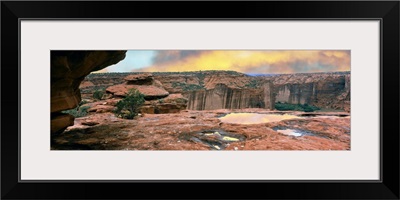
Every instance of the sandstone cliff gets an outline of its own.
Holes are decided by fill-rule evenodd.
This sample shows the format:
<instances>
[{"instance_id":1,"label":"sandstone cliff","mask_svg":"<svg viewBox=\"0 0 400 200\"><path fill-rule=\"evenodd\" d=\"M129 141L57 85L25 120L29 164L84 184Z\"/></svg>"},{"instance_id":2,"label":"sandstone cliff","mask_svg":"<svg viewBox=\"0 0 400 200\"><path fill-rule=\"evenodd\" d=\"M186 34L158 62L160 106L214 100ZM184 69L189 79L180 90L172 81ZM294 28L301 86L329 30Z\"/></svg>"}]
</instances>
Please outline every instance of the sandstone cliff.
<instances>
[{"instance_id":1,"label":"sandstone cliff","mask_svg":"<svg viewBox=\"0 0 400 200\"><path fill-rule=\"evenodd\" d=\"M266 83L262 89L239 89L231 88L224 84L218 82L213 89L192 91L182 94L188 99L188 110L203 110L226 109L232 109L255 108L260 108L273 109L270 99L264 97L269 97L270 88L269 87L269 83Z\"/></svg>"},{"instance_id":2,"label":"sandstone cliff","mask_svg":"<svg viewBox=\"0 0 400 200\"><path fill-rule=\"evenodd\" d=\"M161 83L164 89L170 94L180 94L189 99L188 105L188 109L207 109L228 108L232 109L239 108L274 108L274 102L286 102L296 104L308 104L323 108L340 109L350 112L350 72L329 73L291 74L263 76L256 77L232 71L201 71L199 72L152 72L153 78ZM126 73L90 74L85 80L85 84L81 84L81 88L89 94L96 88L101 87L105 88L114 85L123 83L126 76L134 74L142 74L137 72ZM211 99L216 99L212 103Z\"/></svg>"},{"instance_id":3,"label":"sandstone cliff","mask_svg":"<svg viewBox=\"0 0 400 200\"><path fill-rule=\"evenodd\" d=\"M75 108L81 100L81 97L79 87L82 81L90 72L102 69L106 67L117 63L125 58L126 51L51 51L51 132L54 133L62 131L67 127L73 124L74 117L70 116L71 115L61 113L61 111Z\"/></svg>"},{"instance_id":4,"label":"sandstone cliff","mask_svg":"<svg viewBox=\"0 0 400 200\"><path fill-rule=\"evenodd\" d=\"M200 72L172 73L155 75L155 78L161 82L169 93L182 93L188 100L188 105L187 109L192 110L203 110L226 109L259 108L273 109L273 104L270 100L271 93L269 81L257 81L252 77L242 73L231 71L202 71Z\"/></svg>"},{"instance_id":5,"label":"sandstone cliff","mask_svg":"<svg viewBox=\"0 0 400 200\"><path fill-rule=\"evenodd\" d=\"M273 109L273 104L270 100L272 93L270 86L269 81L259 81L250 76L233 71L200 71L198 72L155 72L151 74L155 82L158 82L161 88L166 90L170 94L178 94L189 100L187 109L204 110L228 108L226 109L252 108L262 108ZM102 88L107 88L107 92L121 97L129 88L138 88L138 85L154 84L151 82L130 84L126 82L126 76L149 76L144 73L110 73L108 74L92 74L87 77L84 83L81 84L81 87L89 97L95 89ZM143 110L146 112L152 112L148 110ZM153 91L159 90L156 87ZM152 98L156 100L161 98Z\"/></svg>"},{"instance_id":6,"label":"sandstone cliff","mask_svg":"<svg viewBox=\"0 0 400 200\"><path fill-rule=\"evenodd\" d=\"M229 88L238 89L246 88L248 83L251 82L252 78L242 73L237 72L233 71L200 71L198 72L183 72L157 73L153 73L155 78L161 82L164 86L167 91L171 93L179 93L204 89L206 90L215 88L216 85L221 84L226 84Z\"/></svg>"},{"instance_id":7,"label":"sandstone cliff","mask_svg":"<svg viewBox=\"0 0 400 200\"><path fill-rule=\"evenodd\" d=\"M323 108L341 109L350 112L350 73L342 72L344 73L323 73L301 74L292 74L273 76L270 79L273 84L273 94L275 98L275 102L285 102L293 104L308 104Z\"/></svg>"}]
</instances>

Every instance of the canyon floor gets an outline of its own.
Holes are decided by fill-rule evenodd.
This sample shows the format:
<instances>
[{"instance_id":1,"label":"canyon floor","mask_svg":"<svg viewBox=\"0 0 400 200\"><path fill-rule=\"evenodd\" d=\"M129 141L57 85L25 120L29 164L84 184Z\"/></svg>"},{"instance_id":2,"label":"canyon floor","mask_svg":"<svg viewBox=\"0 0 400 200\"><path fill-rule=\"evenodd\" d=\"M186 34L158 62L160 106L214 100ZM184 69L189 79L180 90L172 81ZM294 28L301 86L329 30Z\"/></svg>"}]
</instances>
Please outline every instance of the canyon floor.
<instances>
[{"instance_id":1,"label":"canyon floor","mask_svg":"<svg viewBox=\"0 0 400 200\"><path fill-rule=\"evenodd\" d=\"M73 126L68 127L64 132L51 136L51 150L217 150L326 150L350 150L350 114L346 112L309 112L287 111L272 111L258 108L230 110L225 109L200 111L194 110L183 110L178 113L160 114L143 114L132 120L117 118L112 112L92 113L84 117L76 118ZM278 116L277 120L268 120L255 123L259 119L240 116L244 113L261 114ZM240 121L230 122L224 121L223 117L232 113L238 113Z\"/></svg>"}]
</instances>

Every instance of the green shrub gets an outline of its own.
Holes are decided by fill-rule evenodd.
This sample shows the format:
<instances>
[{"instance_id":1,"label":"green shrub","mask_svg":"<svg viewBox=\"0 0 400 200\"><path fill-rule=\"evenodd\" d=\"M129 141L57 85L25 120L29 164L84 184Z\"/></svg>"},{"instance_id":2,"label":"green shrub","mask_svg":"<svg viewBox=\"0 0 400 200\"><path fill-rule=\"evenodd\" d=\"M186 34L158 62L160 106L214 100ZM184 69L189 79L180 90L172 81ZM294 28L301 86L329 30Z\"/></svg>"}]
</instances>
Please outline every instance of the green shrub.
<instances>
[{"instance_id":1,"label":"green shrub","mask_svg":"<svg viewBox=\"0 0 400 200\"><path fill-rule=\"evenodd\" d=\"M145 102L144 95L139 92L139 91L132 89L131 89L126 96L126 97L121 100L116 104L116 108L113 112L119 117L127 119L132 119L136 116L138 115L139 109L141 105Z\"/></svg>"},{"instance_id":2,"label":"green shrub","mask_svg":"<svg viewBox=\"0 0 400 200\"><path fill-rule=\"evenodd\" d=\"M102 90L96 90L93 94L93 98L96 99L101 100L104 94L104 91Z\"/></svg>"},{"instance_id":3,"label":"green shrub","mask_svg":"<svg viewBox=\"0 0 400 200\"><path fill-rule=\"evenodd\" d=\"M76 118L82 117L86 116L88 112L86 111L91 107L87 106L79 106L73 109L62 111L62 113L64 113L72 115Z\"/></svg>"},{"instance_id":4,"label":"green shrub","mask_svg":"<svg viewBox=\"0 0 400 200\"><path fill-rule=\"evenodd\" d=\"M81 106L88 103L88 101L84 100L83 100L77 105L80 106Z\"/></svg>"},{"instance_id":5,"label":"green shrub","mask_svg":"<svg viewBox=\"0 0 400 200\"><path fill-rule=\"evenodd\" d=\"M172 87L181 87L183 91L193 91L205 89L201 84L199 85L193 84L189 84L178 82L173 82L172 85Z\"/></svg>"},{"instance_id":6,"label":"green shrub","mask_svg":"<svg viewBox=\"0 0 400 200\"><path fill-rule=\"evenodd\" d=\"M174 101L177 103L184 104L188 102L188 100L184 98L179 98Z\"/></svg>"},{"instance_id":7,"label":"green shrub","mask_svg":"<svg viewBox=\"0 0 400 200\"><path fill-rule=\"evenodd\" d=\"M297 111L312 112L316 110L320 110L320 108L310 105L306 104L300 105L302 104L296 104L282 103L279 102L275 103L275 109L282 111L295 110Z\"/></svg>"},{"instance_id":8,"label":"green shrub","mask_svg":"<svg viewBox=\"0 0 400 200\"><path fill-rule=\"evenodd\" d=\"M245 87L250 88L257 88L258 84L258 81L256 80L251 80L250 82L245 85Z\"/></svg>"}]
</instances>

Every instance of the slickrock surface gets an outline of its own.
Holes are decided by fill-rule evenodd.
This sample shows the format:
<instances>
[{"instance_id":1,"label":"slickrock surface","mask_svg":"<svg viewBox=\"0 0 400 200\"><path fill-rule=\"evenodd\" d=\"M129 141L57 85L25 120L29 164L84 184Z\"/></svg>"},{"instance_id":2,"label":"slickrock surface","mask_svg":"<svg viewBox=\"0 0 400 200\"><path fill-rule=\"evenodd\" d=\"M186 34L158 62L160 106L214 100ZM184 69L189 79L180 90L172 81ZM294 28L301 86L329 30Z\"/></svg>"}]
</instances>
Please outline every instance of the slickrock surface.
<instances>
[{"instance_id":1,"label":"slickrock surface","mask_svg":"<svg viewBox=\"0 0 400 200\"><path fill-rule=\"evenodd\" d=\"M350 118L347 113L319 113L314 116L303 117L276 122L256 124L243 124L221 123L220 117L232 112L244 112L278 114L292 114L300 116L305 113L299 112L287 112L267 111L263 109L254 109L228 110L219 110L201 111L185 110L178 113L160 114L143 114L132 121L115 117L112 113L93 113L85 117L75 119L75 125L67 128L62 134L52 137L52 150L74 149L87 150L99 150L103 149L112 150L350 150ZM275 130L277 128L286 128L302 130L311 134L298 137L282 134Z\"/></svg>"}]
</instances>

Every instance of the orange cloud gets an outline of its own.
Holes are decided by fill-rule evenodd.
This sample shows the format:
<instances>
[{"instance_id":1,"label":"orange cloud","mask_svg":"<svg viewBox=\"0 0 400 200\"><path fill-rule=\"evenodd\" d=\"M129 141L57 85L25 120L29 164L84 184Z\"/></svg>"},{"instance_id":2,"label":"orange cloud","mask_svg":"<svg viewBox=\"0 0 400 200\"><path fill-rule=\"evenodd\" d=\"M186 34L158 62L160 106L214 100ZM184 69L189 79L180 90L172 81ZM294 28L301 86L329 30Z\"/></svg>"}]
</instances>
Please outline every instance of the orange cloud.
<instances>
[{"instance_id":1,"label":"orange cloud","mask_svg":"<svg viewBox=\"0 0 400 200\"><path fill-rule=\"evenodd\" d=\"M247 73L288 73L311 72L338 71L350 71L350 51L310 51L306 50L296 51L246 51L224 50L214 50L212 51L200 51L196 54L193 53L189 56L183 57L180 59L173 59L169 62L167 58L160 62L156 62L151 66L142 69L141 71L146 71L151 72L158 71L162 72L171 71L187 71L210 70L232 70Z\"/></svg>"}]
</instances>

